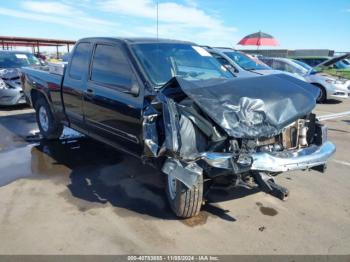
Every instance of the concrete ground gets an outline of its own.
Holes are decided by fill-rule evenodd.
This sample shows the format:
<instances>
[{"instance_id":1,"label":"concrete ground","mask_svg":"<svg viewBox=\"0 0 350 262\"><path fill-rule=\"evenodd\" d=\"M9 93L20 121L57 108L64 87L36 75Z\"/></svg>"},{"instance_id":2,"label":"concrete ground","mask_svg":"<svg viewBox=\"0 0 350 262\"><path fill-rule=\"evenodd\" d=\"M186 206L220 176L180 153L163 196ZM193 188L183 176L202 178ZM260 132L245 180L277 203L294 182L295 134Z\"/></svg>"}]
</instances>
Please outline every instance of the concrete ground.
<instances>
[{"instance_id":1,"label":"concrete ground","mask_svg":"<svg viewBox=\"0 0 350 262\"><path fill-rule=\"evenodd\" d=\"M207 203L198 217L185 220L178 220L169 209L163 188L164 180L161 174L151 168L144 166L137 160L84 137L67 137L59 142L44 143L38 139L33 111L25 108L0 108L0 254L350 254L350 116L328 121L329 137L337 146L337 152L329 163L327 171L323 174L312 171L282 174L276 180L292 192L286 201L281 201L265 193L240 189L232 191L217 190L210 193ZM329 104L317 105L316 112L320 115L350 110L350 101L339 102L333 99Z\"/></svg>"}]
</instances>

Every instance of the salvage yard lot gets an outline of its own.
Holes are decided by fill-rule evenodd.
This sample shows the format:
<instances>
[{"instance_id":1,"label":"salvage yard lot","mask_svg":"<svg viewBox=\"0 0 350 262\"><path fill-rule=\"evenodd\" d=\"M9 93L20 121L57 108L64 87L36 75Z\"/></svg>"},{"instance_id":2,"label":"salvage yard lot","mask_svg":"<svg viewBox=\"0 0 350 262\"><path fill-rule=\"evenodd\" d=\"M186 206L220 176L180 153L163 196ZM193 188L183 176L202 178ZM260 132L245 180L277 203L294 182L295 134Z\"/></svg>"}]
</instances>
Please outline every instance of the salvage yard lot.
<instances>
[{"instance_id":1,"label":"salvage yard lot","mask_svg":"<svg viewBox=\"0 0 350 262\"><path fill-rule=\"evenodd\" d=\"M143 166L138 160L84 137L66 138L59 142L41 142L36 135L37 128L33 111L24 107L12 109L0 109L0 254L275 254L348 254L350 249L350 161L349 157L350 139L350 117L345 117L327 121L329 129L329 139L337 145L337 152L329 162L327 172L323 174L313 171L281 174L276 180L290 190L290 197L285 201L281 201L265 193L241 189L224 191L220 190L212 191L207 197L207 202L199 216L185 220L178 220L169 209L163 189L164 180L161 174L149 167ZM348 111L350 107L350 101L331 100L328 104L318 105L315 112L319 115Z\"/></svg>"}]
</instances>

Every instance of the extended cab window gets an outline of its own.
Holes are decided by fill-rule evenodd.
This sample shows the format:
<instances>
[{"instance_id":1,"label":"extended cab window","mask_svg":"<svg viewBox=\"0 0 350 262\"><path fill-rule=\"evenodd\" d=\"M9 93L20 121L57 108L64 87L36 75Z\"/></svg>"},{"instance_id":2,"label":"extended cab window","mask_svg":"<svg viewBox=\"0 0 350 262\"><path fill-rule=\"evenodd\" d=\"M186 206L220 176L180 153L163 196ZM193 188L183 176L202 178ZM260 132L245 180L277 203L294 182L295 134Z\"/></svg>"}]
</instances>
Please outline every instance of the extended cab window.
<instances>
[{"instance_id":1,"label":"extended cab window","mask_svg":"<svg viewBox=\"0 0 350 262\"><path fill-rule=\"evenodd\" d=\"M88 67L89 62L89 58L90 44L88 43L79 43L75 49L71 62L70 70L69 75L73 78L78 80L82 79L82 75L86 74Z\"/></svg>"},{"instance_id":2,"label":"extended cab window","mask_svg":"<svg viewBox=\"0 0 350 262\"><path fill-rule=\"evenodd\" d=\"M117 46L98 44L94 54L92 67L91 74L91 80L99 83L126 88L131 88L132 82L133 73L131 69L127 59L120 48Z\"/></svg>"}]
</instances>

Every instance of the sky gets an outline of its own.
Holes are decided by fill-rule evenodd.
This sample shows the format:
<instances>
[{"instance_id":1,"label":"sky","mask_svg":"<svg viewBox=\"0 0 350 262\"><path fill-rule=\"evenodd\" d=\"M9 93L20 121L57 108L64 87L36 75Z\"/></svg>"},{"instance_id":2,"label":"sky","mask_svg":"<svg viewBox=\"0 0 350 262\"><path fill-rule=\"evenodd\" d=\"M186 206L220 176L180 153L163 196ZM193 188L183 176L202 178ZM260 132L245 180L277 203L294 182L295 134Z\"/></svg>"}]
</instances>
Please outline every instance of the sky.
<instances>
[{"instance_id":1,"label":"sky","mask_svg":"<svg viewBox=\"0 0 350 262\"><path fill-rule=\"evenodd\" d=\"M204 45L238 47L237 42L246 35L260 30L273 35L281 44L276 48L287 49L330 49L338 51L350 51L350 0L204 0L158 0L158 9L159 37L191 41ZM153 37L157 35L157 0L50 0L46 1L34 0L0 0L0 35L78 40L79 38L92 36Z\"/></svg>"}]
</instances>

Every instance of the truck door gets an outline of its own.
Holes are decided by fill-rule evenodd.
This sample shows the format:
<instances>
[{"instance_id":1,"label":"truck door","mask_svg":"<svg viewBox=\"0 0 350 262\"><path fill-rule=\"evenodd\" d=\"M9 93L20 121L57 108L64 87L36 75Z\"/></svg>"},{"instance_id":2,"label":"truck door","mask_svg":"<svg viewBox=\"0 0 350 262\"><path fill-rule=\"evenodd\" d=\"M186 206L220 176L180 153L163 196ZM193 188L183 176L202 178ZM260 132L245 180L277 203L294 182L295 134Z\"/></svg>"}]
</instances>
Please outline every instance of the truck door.
<instances>
[{"instance_id":1,"label":"truck door","mask_svg":"<svg viewBox=\"0 0 350 262\"><path fill-rule=\"evenodd\" d=\"M67 68L64 79L62 87L63 105L64 103L65 112L71 123L73 127L84 128L83 109L83 95L86 88L86 82L88 77L89 65L90 58L92 50L92 44L87 42L79 42L73 51L73 55Z\"/></svg>"},{"instance_id":2,"label":"truck door","mask_svg":"<svg viewBox=\"0 0 350 262\"><path fill-rule=\"evenodd\" d=\"M85 120L91 132L98 138L110 144L134 153L138 155L141 153L141 146L142 140L140 136L142 132L141 114L143 105L143 91L142 86L123 46L114 42L112 43L97 43L94 48L90 70L90 74L87 85L87 89L84 94L84 108Z\"/></svg>"}]
</instances>

